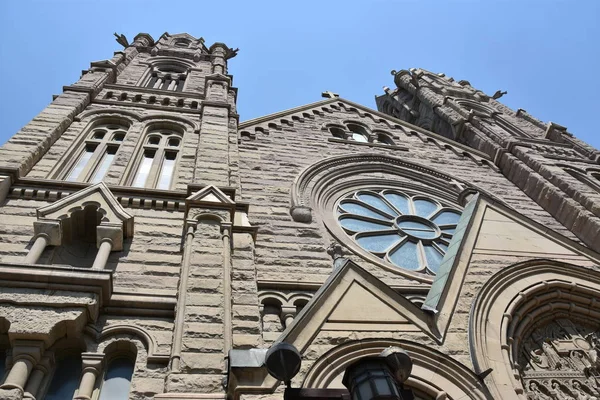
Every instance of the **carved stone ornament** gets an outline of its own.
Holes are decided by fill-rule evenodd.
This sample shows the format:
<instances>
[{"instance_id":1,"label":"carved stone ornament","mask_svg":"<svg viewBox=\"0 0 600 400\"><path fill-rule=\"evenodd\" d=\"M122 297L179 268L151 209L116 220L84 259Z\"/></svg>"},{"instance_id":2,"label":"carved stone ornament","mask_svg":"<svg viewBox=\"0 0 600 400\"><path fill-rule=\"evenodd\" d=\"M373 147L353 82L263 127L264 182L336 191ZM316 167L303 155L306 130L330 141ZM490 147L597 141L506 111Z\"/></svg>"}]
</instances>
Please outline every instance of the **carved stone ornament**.
<instances>
[{"instance_id":1,"label":"carved stone ornament","mask_svg":"<svg viewBox=\"0 0 600 400\"><path fill-rule=\"evenodd\" d=\"M520 350L518 365L521 371L521 377L528 399L537 400L555 399L560 400L600 400L600 327L586 326L567 319L557 319L543 326L533 330L523 343Z\"/></svg>"}]
</instances>

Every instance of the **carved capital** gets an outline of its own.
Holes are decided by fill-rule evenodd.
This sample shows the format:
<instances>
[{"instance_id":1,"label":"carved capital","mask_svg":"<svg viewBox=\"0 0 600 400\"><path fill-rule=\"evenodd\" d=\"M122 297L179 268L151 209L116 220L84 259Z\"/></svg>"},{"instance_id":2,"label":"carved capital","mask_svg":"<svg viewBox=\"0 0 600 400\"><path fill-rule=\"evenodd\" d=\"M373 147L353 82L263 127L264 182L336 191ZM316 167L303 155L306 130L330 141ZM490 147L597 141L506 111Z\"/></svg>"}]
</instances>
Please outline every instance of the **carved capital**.
<instances>
[{"instance_id":1,"label":"carved capital","mask_svg":"<svg viewBox=\"0 0 600 400\"><path fill-rule=\"evenodd\" d=\"M33 225L34 225L34 230L35 236L44 236L48 242L48 245L56 246L60 246L62 243L62 231L60 221L46 220L40 221L35 221Z\"/></svg>"},{"instance_id":2,"label":"carved capital","mask_svg":"<svg viewBox=\"0 0 600 400\"><path fill-rule=\"evenodd\" d=\"M195 219L186 219L184 223L184 232L187 233L194 233L196 230L198 225L198 221Z\"/></svg>"},{"instance_id":3,"label":"carved capital","mask_svg":"<svg viewBox=\"0 0 600 400\"><path fill-rule=\"evenodd\" d=\"M123 249L123 229L122 224L117 224L103 223L96 227L97 233L97 247L99 248L102 242L106 241L110 241L112 245L112 251L119 251Z\"/></svg>"},{"instance_id":4,"label":"carved capital","mask_svg":"<svg viewBox=\"0 0 600 400\"><path fill-rule=\"evenodd\" d=\"M296 317L297 310L295 306L282 306L281 311L281 317L284 322L287 318L291 317L292 319Z\"/></svg>"},{"instance_id":5,"label":"carved capital","mask_svg":"<svg viewBox=\"0 0 600 400\"><path fill-rule=\"evenodd\" d=\"M104 360L105 354L103 353L91 353L87 352L81 354L82 360L82 364L83 372L93 372L97 377L102 370L104 364Z\"/></svg>"},{"instance_id":6,"label":"carved capital","mask_svg":"<svg viewBox=\"0 0 600 400\"><path fill-rule=\"evenodd\" d=\"M20 360L25 360L29 361L33 365L37 364L41 359L43 353L45 349L45 345L43 341L39 340L16 340L13 342L12 353L12 358L13 364Z\"/></svg>"},{"instance_id":7,"label":"carved capital","mask_svg":"<svg viewBox=\"0 0 600 400\"><path fill-rule=\"evenodd\" d=\"M229 237L231 236L232 228L233 224L230 222L222 222L220 226L222 235L225 237Z\"/></svg>"}]
</instances>

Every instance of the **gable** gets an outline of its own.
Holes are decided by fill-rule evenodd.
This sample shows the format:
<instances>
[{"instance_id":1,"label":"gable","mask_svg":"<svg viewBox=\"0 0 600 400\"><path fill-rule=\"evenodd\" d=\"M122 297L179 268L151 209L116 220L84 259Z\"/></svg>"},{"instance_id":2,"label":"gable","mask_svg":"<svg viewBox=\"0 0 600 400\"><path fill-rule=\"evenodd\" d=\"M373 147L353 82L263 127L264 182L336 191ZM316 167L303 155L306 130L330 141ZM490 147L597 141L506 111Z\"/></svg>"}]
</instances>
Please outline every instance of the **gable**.
<instances>
[{"instance_id":1,"label":"gable","mask_svg":"<svg viewBox=\"0 0 600 400\"><path fill-rule=\"evenodd\" d=\"M487 270L492 273L520 261L548 259L583 265L600 264L600 255L586 247L553 231L507 207L489 200L481 194L467 204L457 228L456 233L442 262L439 273L434 281L422 308L436 314L436 327L443 335L449 324L462 290L467 290L465 283L470 268L485 264Z\"/></svg>"},{"instance_id":2,"label":"gable","mask_svg":"<svg viewBox=\"0 0 600 400\"><path fill-rule=\"evenodd\" d=\"M192 202L201 202L218 203L230 205L235 204L232 199L215 186L209 185L187 197L185 201Z\"/></svg>"},{"instance_id":3,"label":"gable","mask_svg":"<svg viewBox=\"0 0 600 400\"><path fill-rule=\"evenodd\" d=\"M409 318L404 315L402 308L388 303L389 299L358 281L353 281L332 310L322 328L323 330L384 331L419 331L418 327L414 326Z\"/></svg>"},{"instance_id":4,"label":"gable","mask_svg":"<svg viewBox=\"0 0 600 400\"><path fill-rule=\"evenodd\" d=\"M269 128L282 129L285 125L293 126L294 121L303 121L305 117L323 116L341 109L347 112L354 112L358 117L371 120L373 122L385 125L387 129L399 129L421 137L424 142L431 138L461 153L467 153L475 159L491 160L487 154L417 126L378 111L339 97L334 97L282 111L240 123L238 127L241 136L256 138L256 132L268 134Z\"/></svg>"},{"instance_id":5,"label":"gable","mask_svg":"<svg viewBox=\"0 0 600 400\"><path fill-rule=\"evenodd\" d=\"M399 332L420 332L432 338L437 338L436 334L430 330L427 315L411 302L397 293L384 283L354 263L348 260L344 265L333 273L287 329L283 333L277 341L286 342L294 345L302 354L320 332L329 331L378 332L384 331Z\"/></svg>"},{"instance_id":6,"label":"gable","mask_svg":"<svg viewBox=\"0 0 600 400\"><path fill-rule=\"evenodd\" d=\"M486 207L482 219L478 236L473 251L477 253L520 255L535 257L546 257L577 258L581 255L572 247L540 232L530 225L518 220L499 210L492 207Z\"/></svg>"},{"instance_id":7,"label":"gable","mask_svg":"<svg viewBox=\"0 0 600 400\"><path fill-rule=\"evenodd\" d=\"M72 212L90 205L96 206L102 215L102 222L115 223L123 223L124 233L126 237L132 237L134 228L133 221L133 216L127 213L109 189L104 182L99 182L48 205L37 210L38 219L53 220L60 220L69 217Z\"/></svg>"}]
</instances>

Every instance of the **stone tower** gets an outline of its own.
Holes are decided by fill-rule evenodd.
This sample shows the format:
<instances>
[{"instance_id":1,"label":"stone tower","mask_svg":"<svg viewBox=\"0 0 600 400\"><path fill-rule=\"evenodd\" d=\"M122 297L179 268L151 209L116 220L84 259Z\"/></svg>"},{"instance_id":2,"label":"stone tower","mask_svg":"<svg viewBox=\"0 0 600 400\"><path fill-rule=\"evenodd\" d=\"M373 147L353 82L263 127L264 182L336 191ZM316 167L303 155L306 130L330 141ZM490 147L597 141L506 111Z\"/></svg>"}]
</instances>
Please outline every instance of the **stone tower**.
<instances>
[{"instance_id":1,"label":"stone tower","mask_svg":"<svg viewBox=\"0 0 600 400\"><path fill-rule=\"evenodd\" d=\"M325 91L324 100L239 123L233 81L226 64L238 52L219 42L207 47L202 39L165 33L157 40L139 33L130 45L124 37L117 38L124 49L109 60L98 61L0 149L0 398L49 400L194 399L212 400L317 399L503 399L595 398L600 396L600 288L598 151L579 141L557 124L544 124L520 110L516 113L469 85L421 70L395 72L396 89L377 98L378 112Z\"/></svg>"},{"instance_id":2,"label":"stone tower","mask_svg":"<svg viewBox=\"0 0 600 400\"><path fill-rule=\"evenodd\" d=\"M437 74L421 69L392 71L396 88L392 90L385 88L385 94L375 98L378 110L483 152L489 156L504 175L594 250L600 251L600 211L598 207L600 200L600 151L573 136L565 127L552 122L546 124L520 109L515 112L498 101L505 92L499 91L491 97L476 89L466 80L457 81L442 74Z\"/></svg>"}]
</instances>

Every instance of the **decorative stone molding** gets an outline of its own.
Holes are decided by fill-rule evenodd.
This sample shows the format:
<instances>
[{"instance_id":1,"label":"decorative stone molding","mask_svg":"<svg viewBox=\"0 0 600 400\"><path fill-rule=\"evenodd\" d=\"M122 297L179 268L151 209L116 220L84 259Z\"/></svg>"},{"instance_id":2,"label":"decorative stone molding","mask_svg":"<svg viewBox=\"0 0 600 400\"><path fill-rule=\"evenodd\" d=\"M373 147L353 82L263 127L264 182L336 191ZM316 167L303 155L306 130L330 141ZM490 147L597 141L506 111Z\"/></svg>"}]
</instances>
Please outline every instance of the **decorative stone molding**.
<instances>
[{"instance_id":1,"label":"decorative stone molding","mask_svg":"<svg viewBox=\"0 0 600 400\"><path fill-rule=\"evenodd\" d=\"M141 327L135 325L121 324L116 324L114 325L106 326L100 331L91 326L86 327L86 332L92 335L100 344L98 349L103 350L102 343L113 337L120 335L131 336L138 338L147 350L147 360L149 363L168 364L171 354L160 352L155 338L148 331Z\"/></svg>"},{"instance_id":2,"label":"decorative stone molding","mask_svg":"<svg viewBox=\"0 0 600 400\"><path fill-rule=\"evenodd\" d=\"M323 355L311 366L302 383L302 388L339 388L334 384L341 380L341 376L349 365L364 357L377 355L390 346L397 346L408 352L413 362L412 373L404 385L436 399L492 399L491 395L479 377L464 365L444 354L420 343L416 343L405 340L375 340L350 341L332 349ZM431 379L433 375L436 379Z\"/></svg>"},{"instance_id":3,"label":"decorative stone molding","mask_svg":"<svg viewBox=\"0 0 600 400\"><path fill-rule=\"evenodd\" d=\"M133 234L133 216L126 212L104 183L101 182L90 186L75 193L37 210L38 220L63 220L69 218L72 213L77 210L81 210L87 206L93 206L97 207L97 211L102 215L101 222L108 223L121 223L123 226L123 233L125 237L131 237Z\"/></svg>"},{"instance_id":4,"label":"decorative stone molding","mask_svg":"<svg viewBox=\"0 0 600 400\"><path fill-rule=\"evenodd\" d=\"M318 203L319 193L316 188L322 189L325 185L325 181L329 184L337 178L359 171L363 174L375 171L399 175L436 187L445 188L445 182L459 182L465 187L473 187L469 182L456 178L445 173L391 156L368 154L354 154L350 155L331 157L320 161L304 169L294 181L291 190L291 215L298 222L311 222L308 218L308 211L313 203ZM490 197L496 198L490 194L486 194Z\"/></svg>"}]
</instances>

